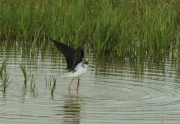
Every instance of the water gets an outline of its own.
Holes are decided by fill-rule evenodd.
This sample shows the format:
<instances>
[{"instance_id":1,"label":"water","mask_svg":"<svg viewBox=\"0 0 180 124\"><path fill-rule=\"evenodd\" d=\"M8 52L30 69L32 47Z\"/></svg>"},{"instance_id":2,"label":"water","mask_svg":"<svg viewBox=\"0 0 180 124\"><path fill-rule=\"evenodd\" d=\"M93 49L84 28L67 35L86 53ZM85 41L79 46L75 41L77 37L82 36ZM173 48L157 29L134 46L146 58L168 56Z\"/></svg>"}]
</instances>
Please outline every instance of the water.
<instances>
[{"instance_id":1,"label":"water","mask_svg":"<svg viewBox=\"0 0 180 124\"><path fill-rule=\"evenodd\" d=\"M53 124L59 123L76 124L91 124L108 123L137 124L143 124L147 123L152 124L177 124L180 120L180 80L178 66L178 62L173 60L170 55L163 59L159 60L149 60L138 63L128 57L123 59L115 57L105 56L100 56L98 57L89 53L87 54L85 59L89 61L96 69L89 68L88 72L81 77L79 91L76 91L77 79L72 84L70 92L68 90L68 86L71 80L72 79L62 79L61 76L66 73L65 68L66 64L63 56L50 46L36 47L34 55L31 55L31 49L22 47L16 42L9 45L3 42L0 48L0 64L1 65L4 57L8 56L7 72L9 72L9 81L13 78L5 93L0 92L0 122L8 124L9 123L30 124L34 123ZM34 75L35 88L30 87L31 78L29 79L26 89L24 86L24 78L21 70L19 64L25 64L27 71ZM57 81L53 97L51 95L51 87L49 81L53 75ZM2 85L2 79L0 82Z\"/></svg>"}]
</instances>

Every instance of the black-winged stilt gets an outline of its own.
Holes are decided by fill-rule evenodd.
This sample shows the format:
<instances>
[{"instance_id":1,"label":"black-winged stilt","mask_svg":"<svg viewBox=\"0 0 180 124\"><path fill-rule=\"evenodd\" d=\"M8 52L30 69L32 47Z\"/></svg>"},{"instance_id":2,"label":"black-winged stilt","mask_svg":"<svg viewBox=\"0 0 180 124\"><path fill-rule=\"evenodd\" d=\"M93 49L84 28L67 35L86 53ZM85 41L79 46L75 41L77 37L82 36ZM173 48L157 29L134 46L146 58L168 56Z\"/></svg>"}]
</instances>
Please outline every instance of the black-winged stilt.
<instances>
[{"instance_id":1,"label":"black-winged stilt","mask_svg":"<svg viewBox=\"0 0 180 124\"><path fill-rule=\"evenodd\" d=\"M78 90L79 89L80 77L82 75L87 71L88 66L93 67L91 66L90 66L88 62L82 62L82 60L84 56L84 51L81 46L81 45L76 49L73 48L62 43L55 40L51 39L54 43L56 46L64 56L65 56L67 65L66 70L68 70L68 73L64 76L62 77L65 78L72 78L72 80L69 85L68 89L70 90L71 85L74 79L74 78L78 78L78 82L76 90Z\"/></svg>"}]
</instances>

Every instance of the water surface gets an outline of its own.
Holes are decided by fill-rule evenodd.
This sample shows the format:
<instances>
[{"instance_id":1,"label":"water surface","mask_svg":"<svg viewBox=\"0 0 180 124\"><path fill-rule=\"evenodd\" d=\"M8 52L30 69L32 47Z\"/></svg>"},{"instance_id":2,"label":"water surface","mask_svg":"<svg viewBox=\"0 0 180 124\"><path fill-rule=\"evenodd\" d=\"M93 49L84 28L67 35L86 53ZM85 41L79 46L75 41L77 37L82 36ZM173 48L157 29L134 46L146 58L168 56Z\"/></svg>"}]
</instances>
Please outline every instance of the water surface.
<instances>
[{"instance_id":1,"label":"water surface","mask_svg":"<svg viewBox=\"0 0 180 124\"><path fill-rule=\"evenodd\" d=\"M1 43L0 56L0 66L4 58L8 56L7 70L9 73L9 80L13 79L5 93L0 92L0 123L20 123L25 124L40 123L47 124L51 123L88 124L110 123L135 124L143 124L147 123L152 124L171 124L176 124L180 122L180 90L178 62L172 59L171 55L170 55L163 59L153 60L147 60L138 63L134 60L127 57L125 59L105 55L99 56L94 55L86 50L85 60L89 61L96 68L94 69L89 68L86 74L82 76L80 83L79 92L76 91L77 79L72 84L70 92L68 90L68 86L71 80L72 79L62 79L61 77L66 73L65 69L66 65L64 57L51 45L36 48L34 54L31 53L32 49L22 46L16 41L12 45L7 42ZM35 88L30 88L31 77L28 81L28 86L24 88L24 78L21 70L19 64L25 64L27 71L34 75ZM51 76L55 77L57 81L53 97L51 95L51 91L52 83L50 83ZM1 78L0 83L3 83Z\"/></svg>"}]
</instances>

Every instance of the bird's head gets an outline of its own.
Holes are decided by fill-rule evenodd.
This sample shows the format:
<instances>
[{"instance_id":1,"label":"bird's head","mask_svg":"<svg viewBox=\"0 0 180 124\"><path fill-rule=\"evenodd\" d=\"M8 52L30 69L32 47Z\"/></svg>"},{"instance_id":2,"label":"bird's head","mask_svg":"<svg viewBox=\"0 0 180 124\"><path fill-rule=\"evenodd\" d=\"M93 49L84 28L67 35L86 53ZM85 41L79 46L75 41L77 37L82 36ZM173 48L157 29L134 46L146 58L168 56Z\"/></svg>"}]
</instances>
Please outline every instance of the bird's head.
<instances>
[{"instance_id":1,"label":"bird's head","mask_svg":"<svg viewBox=\"0 0 180 124\"><path fill-rule=\"evenodd\" d=\"M83 67L87 68L89 65L89 63L88 62L84 62L82 63Z\"/></svg>"},{"instance_id":2,"label":"bird's head","mask_svg":"<svg viewBox=\"0 0 180 124\"><path fill-rule=\"evenodd\" d=\"M86 62L81 63L83 64L83 67L87 68L88 66L94 68L94 67L90 65L88 64L90 63Z\"/></svg>"}]
</instances>

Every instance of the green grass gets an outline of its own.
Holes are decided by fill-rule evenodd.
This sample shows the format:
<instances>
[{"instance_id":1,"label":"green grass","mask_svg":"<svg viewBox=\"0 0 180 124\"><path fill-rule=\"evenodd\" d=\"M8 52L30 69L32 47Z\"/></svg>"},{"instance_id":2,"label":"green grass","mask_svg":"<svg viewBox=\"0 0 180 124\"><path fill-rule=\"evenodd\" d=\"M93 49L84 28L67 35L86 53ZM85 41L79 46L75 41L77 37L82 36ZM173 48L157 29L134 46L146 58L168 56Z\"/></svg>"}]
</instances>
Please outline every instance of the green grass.
<instances>
[{"instance_id":1,"label":"green grass","mask_svg":"<svg viewBox=\"0 0 180 124\"><path fill-rule=\"evenodd\" d=\"M52 75L50 75L49 79L49 81L45 75L46 85L47 88L48 86L51 90L51 97L53 98L54 97L54 93L56 86L56 78Z\"/></svg>"},{"instance_id":2,"label":"green grass","mask_svg":"<svg viewBox=\"0 0 180 124\"><path fill-rule=\"evenodd\" d=\"M7 72L6 65L7 67L7 62L8 58L5 58L2 63L2 64L0 68L0 77L2 80L2 87L3 85L2 90L5 95L6 91L7 87L8 87L12 80L10 82L9 79L9 73Z\"/></svg>"},{"instance_id":3,"label":"green grass","mask_svg":"<svg viewBox=\"0 0 180 124\"><path fill-rule=\"evenodd\" d=\"M31 75L31 72L27 73L25 66L25 65L20 64L20 67L23 73L24 79L24 86L27 87L27 82ZM34 80L32 75L31 84L31 86L33 82L35 86Z\"/></svg>"},{"instance_id":4,"label":"green grass","mask_svg":"<svg viewBox=\"0 0 180 124\"><path fill-rule=\"evenodd\" d=\"M43 1L37 0L30 0L26 1L16 0L17 1L9 0L2 2L0 2L0 38L3 39L11 40L15 38L20 40L21 38L25 42L31 42L31 52L33 55L36 51L36 42L43 40L45 36L49 36L55 39L57 39L63 42L68 42L72 45L76 46L86 38L86 45L92 47L94 52L101 53L113 53L113 55L122 56L129 56L138 60L148 57L152 58L157 57L161 57L168 54L171 50L176 57L180 56L178 50L180 45L179 40L180 35L179 30L180 17L179 14L180 10L179 6L180 4L179 0L140 0L98 0L100 1L94 0L44 0Z\"/></svg>"},{"instance_id":5,"label":"green grass","mask_svg":"<svg viewBox=\"0 0 180 124\"><path fill-rule=\"evenodd\" d=\"M7 58L3 60L0 70L0 76L2 80L3 78L3 72L5 71L6 72L7 59Z\"/></svg>"},{"instance_id":6,"label":"green grass","mask_svg":"<svg viewBox=\"0 0 180 124\"><path fill-rule=\"evenodd\" d=\"M5 68L3 75L3 81L2 79L3 86L3 92L5 95L6 91L7 87L8 87L12 80L10 82L9 79L9 75L6 70Z\"/></svg>"}]
</instances>

